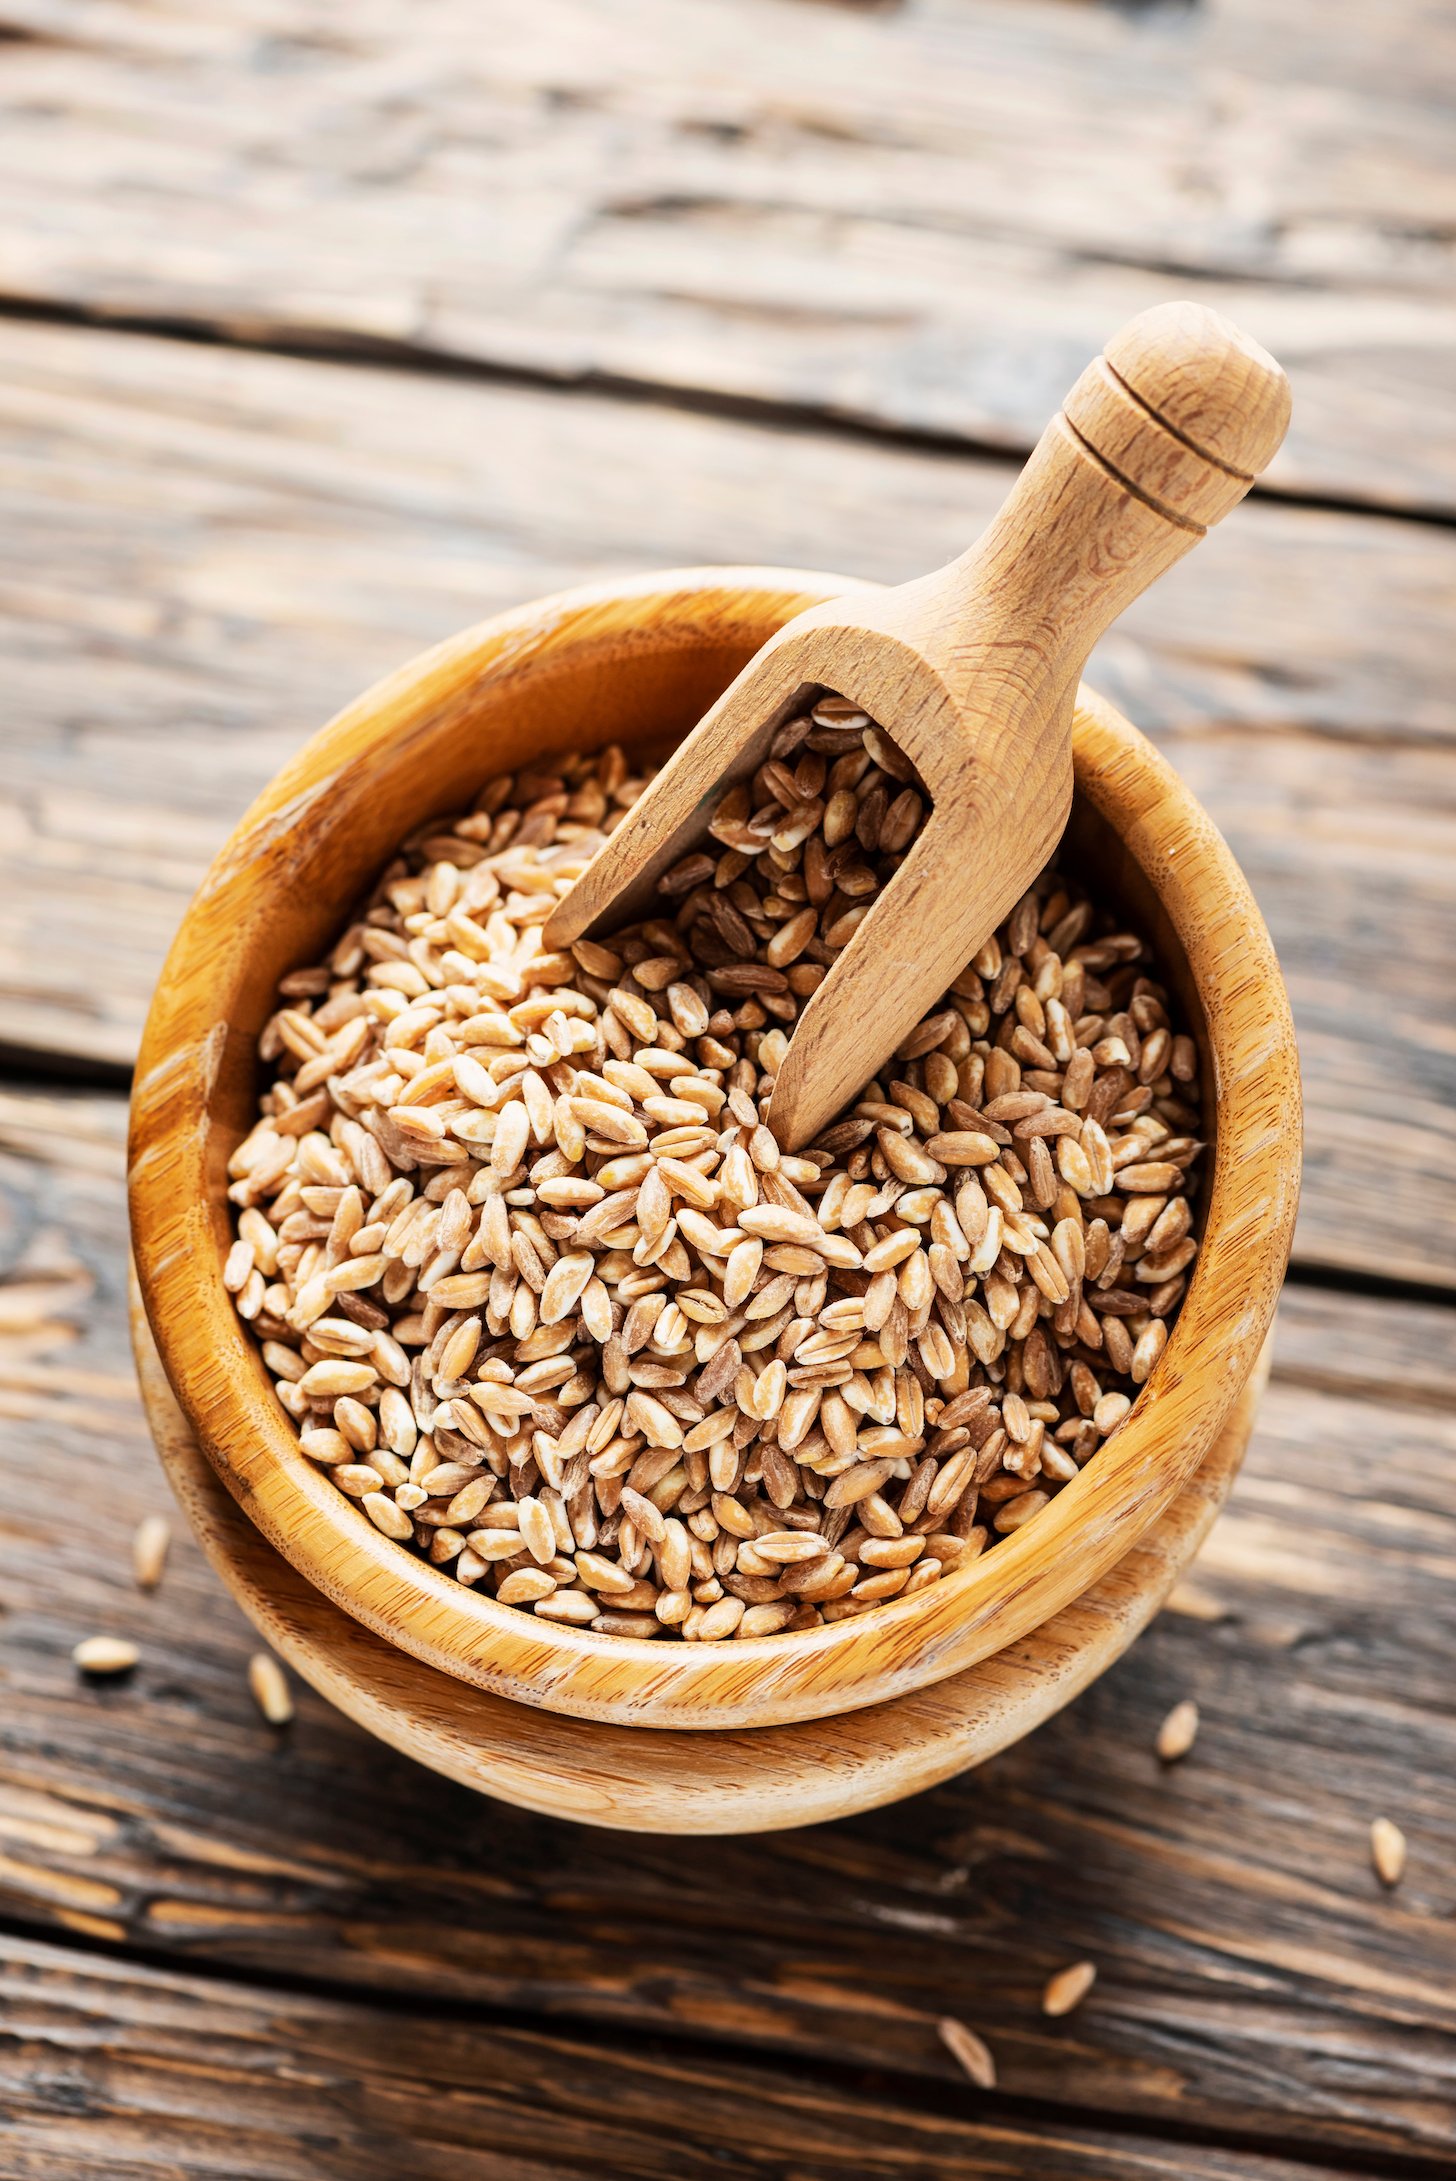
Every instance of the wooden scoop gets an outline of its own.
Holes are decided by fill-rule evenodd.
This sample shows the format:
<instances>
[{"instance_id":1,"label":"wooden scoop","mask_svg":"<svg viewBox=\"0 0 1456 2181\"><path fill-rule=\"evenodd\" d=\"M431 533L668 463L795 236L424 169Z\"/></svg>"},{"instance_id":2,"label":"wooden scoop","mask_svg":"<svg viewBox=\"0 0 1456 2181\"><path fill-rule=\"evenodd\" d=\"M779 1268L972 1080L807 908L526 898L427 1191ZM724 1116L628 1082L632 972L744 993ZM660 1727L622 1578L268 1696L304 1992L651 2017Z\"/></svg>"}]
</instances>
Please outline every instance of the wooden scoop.
<instances>
[{"instance_id":1,"label":"wooden scoop","mask_svg":"<svg viewBox=\"0 0 1456 2181\"><path fill-rule=\"evenodd\" d=\"M973 956L1055 852L1072 796L1071 730L1078 680L1089 653L1120 612L1242 498L1281 442L1289 417L1288 382L1277 362L1225 320L1202 306L1177 302L1141 313L1085 369L983 536L950 566L896 588L829 601L790 620L759 652L676 751L549 919L544 938L554 948L645 914L660 876L697 843L721 794L763 764L776 730L816 697L832 693L861 707L914 761L933 806L904 862L802 1009L771 1096L768 1123L786 1149L804 1145L862 1088Z\"/></svg>"}]
</instances>

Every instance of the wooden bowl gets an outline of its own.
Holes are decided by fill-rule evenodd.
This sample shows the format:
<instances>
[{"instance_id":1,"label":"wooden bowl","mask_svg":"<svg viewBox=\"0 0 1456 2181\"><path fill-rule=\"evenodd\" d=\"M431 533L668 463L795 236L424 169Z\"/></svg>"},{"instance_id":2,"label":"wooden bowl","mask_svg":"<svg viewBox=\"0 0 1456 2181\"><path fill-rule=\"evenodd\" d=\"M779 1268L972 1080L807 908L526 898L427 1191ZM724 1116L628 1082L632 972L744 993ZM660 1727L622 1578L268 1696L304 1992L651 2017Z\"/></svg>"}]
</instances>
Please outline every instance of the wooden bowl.
<instances>
[{"instance_id":1,"label":"wooden bowl","mask_svg":"<svg viewBox=\"0 0 1456 2181\"><path fill-rule=\"evenodd\" d=\"M1199 1471L1118 1565L1073 1603L1011 1648L918 1692L833 1719L754 1729L657 1735L519 1705L441 1674L384 1642L324 1600L249 1524L202 1454L166 1380L133 1282L132 1335L148 1422L172 1487L213 1568L272 1649L329 1702L394 1749L472 1789L534 1811L623 1831L736 1835L825 1822L915 1794L982 1763L1042 1724L1116 1660L1150 1621L1203 1542L1238 1473L1267 1371L1269 1343Z\"/></svg>"},{"instance_id":2,"label":"wooden bowl","mask_svg":"<svg viewBox=\"0 0 1456 2181\"><path fill-rule=\"evenodd\" d=\"M1102 1578L1176 1498L1224 1427L1267 1334L1288 1254L1297 1199L1300 1141L1297 1059L1286 997L1266 929L1229 849L1177 775L1113 708L1084 690L1077 715L1070 852L1149 934L1200 1042L1215 1104L1201 1251L1171 1339L1124 1426L1038 1517L953 1576L859 1616L804 1633L713 1646L623 1640L537 1619L465 1588L382 1535L305 1456L220 1279L230 1234L224 1167L256 1111L255 1043L282 973L316 958L400 839L427 818L467 804L485 777L556 753L613 741L661 747L682 733L777 626L813 600L853 587L844 580L755 569L668 574L561 595L501 616L431 651L361 698L311 741L256 802L211 867L173 945L146 1025L133 1096L130 1189L134 1248L145 1307L169 1381L204 1453L260 1530L323 1595L417 1659L501 1695L601 1722L680 1729L757 1727L842 1713L922 1689L1017 1643Z\"/></svg>"}]
</instances>

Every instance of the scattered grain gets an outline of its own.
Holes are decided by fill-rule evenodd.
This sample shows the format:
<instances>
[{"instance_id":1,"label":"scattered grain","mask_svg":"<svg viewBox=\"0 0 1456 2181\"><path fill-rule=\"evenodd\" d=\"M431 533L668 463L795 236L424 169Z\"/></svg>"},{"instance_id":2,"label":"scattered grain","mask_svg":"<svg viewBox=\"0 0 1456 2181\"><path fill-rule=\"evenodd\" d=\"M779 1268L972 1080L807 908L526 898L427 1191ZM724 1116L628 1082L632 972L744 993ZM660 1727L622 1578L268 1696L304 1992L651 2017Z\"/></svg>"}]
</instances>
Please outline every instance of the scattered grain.
<instances>
[{"instance_id":1,"label":"scattered grain","mask_svg":"<svg viewBox=\"0 0 1456 2181\"><path fill-rule=\"evenodd\" d=\"M136 1528L133 1538L133 1569L135 1582L142 1590L151 1591L158 1587L163 1574L171 1536L170 1524L164 1515L152 1514L143 1518Z\"/></svg>"},{"instance_id":2,"label":"scattered grain","mask_svg":"<svg viewBox=\"0 0 1456 2181\"><path fill-rule=\"evenodd\" d=\"M1097 1975L1096 1965L1089 1961L1081 1961L1061 1970L1049 1979L1043 1991L1042 2010L1047 2017L1062 2017L1077 2008L1091 1989Z\"/></svg>"},{"instance_id":3,"label":"scattered grain","mask_svg":"<svg viewBox=\"0 0 1456 2181\"><path fill-rule=\"evenodd\" d=\"M1159 1729L1156 1741L1156 1753L1164 1764L1171 1764L1184 1758L1193 1747L1199 1727L1199 1714L1197 1704L1191 1699L1184 1699L1175 1705L1166 1716Z\"/></svg>"},{"instance_id":4,"label":"scattered grain","mask_svg":"<svg viewBox=\"0 0 1456 2181\"><path fill-rule=\"evenodd\" d=\"M937 2026L940 2038L967 2076L977 2087L989 2091L996 2087L996 2070L992 2053L981 2037L957 2019L948 2017L940 2020Z\"/></svg>"},{"instance_id":5,"label":"scattered grain","mask_svg":"<svg viewBox=\"0 0 1456 2181\"><path fill-rule=\"evenodd\" d=\"M1399 1884L1404 1872L1407 1855L1407 1841L1401 1829L1389 1818L1381 1816L1373 1820L1370 1831L1372 1860L1377 1874L1384 1885L1393 1888Z\"/></svg>"},{"instance_id":6,"label":"scattered grain","mask_svg":"<svg viewBox=\"0 0 1456 2181\"><path fill-rule=\"evenodd\" d=\"M135 1667L140 1657L139 1647L130 1640L107 1635L96 1635L84 1639L75 1646L71 1654L74 1665L85 1674L101 1677L124 1674Z\"/></svg>"},{"instance_id":7,"label":"scattered grain","mask_svg":"<svg viewBox=\"0 0 1456 2181\"><path fill-rule=\"evenodd\" d=\"M258 1652L249 1658L247 1673L249 1688L259 1709L270 1725L279 1726L288 1724L294 1718L294 1706L288 1682L277 1659L270 1652Z\"/></svg>"}]
</instances>

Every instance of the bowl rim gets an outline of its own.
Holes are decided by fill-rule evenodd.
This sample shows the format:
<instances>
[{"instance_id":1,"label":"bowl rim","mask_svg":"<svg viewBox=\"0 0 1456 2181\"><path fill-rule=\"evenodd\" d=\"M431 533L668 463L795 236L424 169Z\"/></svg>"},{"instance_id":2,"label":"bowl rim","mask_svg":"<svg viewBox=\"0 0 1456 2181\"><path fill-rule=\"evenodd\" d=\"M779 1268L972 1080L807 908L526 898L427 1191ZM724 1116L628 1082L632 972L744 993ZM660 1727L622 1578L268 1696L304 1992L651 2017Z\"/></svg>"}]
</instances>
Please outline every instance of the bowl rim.
<instances>
[{"instance_id":1,"label":"bowl rim","mask_svg":"<svg viewBox=\"0 0 1456 2181\"><path fill-rule=\"evenodd\" d=\"M666 1728L761 1726L855 1709L925 1686L1017 1641L1101 1577L1155 1520L1198 1467L1254 1365L1271 1321L1292 1238L1300 1165L1298 1064L1288 1003L1268 932L1232 854L1188 787L1136 729L1085 685L1079 692L1073 741L1077 792L1110 826L1157 895L1202 1003L1218 1118L1202 1245L1173 1331L1129 1418L1093 1461L1032 1522L950 1577L820 1629L715 1646L616 1638L541 1620L468 1589L382 1534L305 1455L223 1285L217 1198L207 1172L218 1151L210 1105L264 873L278 874L334 784L396 740L423 732L489 689L601 649L602 664L664 647L755 647L783 620L826 597L864 587L845 577L763 568L676 570L577 588L503 612L420 655L347 706L267 786L217 855L180 925L146 1020L132 1100L128 1182L134 1253L147 1314L170 1384L205 1453L261 1531L322 1593L386 1639L459 1679L579 1717Z\"/></svg>"}]
</instances>

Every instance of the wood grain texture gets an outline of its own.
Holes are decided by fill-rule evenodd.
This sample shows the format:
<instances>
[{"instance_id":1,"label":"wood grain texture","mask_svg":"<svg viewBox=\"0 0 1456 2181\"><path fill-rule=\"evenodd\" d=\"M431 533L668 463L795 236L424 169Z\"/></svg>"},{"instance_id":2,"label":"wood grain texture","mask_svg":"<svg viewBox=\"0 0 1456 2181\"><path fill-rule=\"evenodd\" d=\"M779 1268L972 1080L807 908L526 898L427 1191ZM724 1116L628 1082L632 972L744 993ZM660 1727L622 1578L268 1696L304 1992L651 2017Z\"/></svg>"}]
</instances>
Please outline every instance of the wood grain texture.
<instances>
[{"instance_id":1,"label":"wood grain texture","mask_svg":"<svg viewBox=\"0 0 1456 2181\"><path fill-rule=\"evenodd\" d=\"M806 2079L767 2064L526 2030L425 2013L406 2017L366 2003L253 1989L227 1981L77 1957L27 1939L0 1938L0 2080L8 2181L167 2181L203 2173L220 2181L499 2181L558 2181L588 2171L619 2181L715 2181L727 2171L748 2181L836 2181L848 2172L867 2181L1015 2181L1034 2172L1040 2181L1339 2181L1339 2167L1238 2148L1165 2143L1082 2122L1010 2114L968 2086L944 2093L931 2108L885 2080Z\"/></svg>"},{"instance_id":2,"label":"wood grain texture","mask_svg":"<svg viewBox=\"0 0 1456 2181\"><path fill-rule=\"evenodd\" d=\"M1141 314L1082 373L983 533L947 566L876 594L829 600L780 627L685 738L549 918L543 937L553 947L617 928L647 912L657 882L688 849L699 846L712 800L765 762L773 732L817 689L854 701L898 742L929 792L930 812L899 873L800 1010L765 1118L786 1150L801 1150L853 1099L958 976L1058 850L1072 800L1073 707L1090 652L1124 610L1238 503L1281 442L1290 415L1287 379L1273 359L1206 307L1170 304Z\"/></svg>"},{"instance_id":3,"label":"wood grain texture","mask_svg":"<svg viewBox=\"0 0 1456 2181\"><path fill-rule=\"evenodd\" d=\"M1187 10L928 0L907 7L829 8L787 0L543 1L525 11L449 0L406 18L389 0L354 0L344 21L322 0L210 0L207 8L133 8L118 0L8 0L7 19L36 38L7 52L0 145L0 287L13 296L303 343L372 345L584 382L605 377L1026 450L1082 362L1125 317L1192 288L1287 360L1296 388L1296 421L1275 486L1421 510L1456 508L1456 390L1449 115L1456 54L1451 15L1433 0L1269 6L1237 0Z\"/></svg>"},{"instance_id":4,"label":"wood grain texture","mask_svg":"<svg viewBox=\"0 0 1456 2181\"><path fill-rule=\"evenodd\" d=\"M129 1062L168 939L211 854L259 787L326 715L420 645L518 599L619 569L777 555L895 580L956 552L1006 489L1000 465L827 441L581 397L568 398L14 324L0 328L0 651L12 700L0 725L0 1041L34 1054ZM1250 504L1125 617L1093 662L1093 679L1164 747L1228 834L1273 927L1303 1043L1310 1163L1297 1247L1304 1260L1451 1283L1444 1233L1456 1224L1456 992L1456 705L1445 631L1456 608L1456 540L1432 528Z\"/></svg>"},{"instance_id":5,"label":"wood grain texture","mask_svg":"<svg viewBox=\"0 0 1456 2181\"><path fill-rule=\"evenodd\" d=\"M757 1728L835 1715L922 1689L1019 1641L1110 1571L1199 1469L1263 1349L1288 1259L1300 1184L1301 1114L1294 1032L1276 959L1244 879L1206 815L1144 737L1084 686L1075 709L1069 854L1147 935L1203 1051L1211 1159L1196 1263L1167 1344L1118 1433L1030 1524L932 1585L847 1620L747 1644L658 1644L531 1617L463 1585L385 1536L305 1453L221 1276L233 1234L226 1165L256 1117L256 1044L284 974L317 958L335 926L335 903L357 899L393 844L437 812L461 807L490 774L631 737L669 747L776 628L837 585L772 569L610 583L531 603L425 653L349 706L270 782L211 865L168 956L144 1031L131 1102L129 1193L133 1251L146 1314L169 1380L201 1448L252 1522L325 1597L418 1660L499 1695L579 1718L658 1729Z\"/></svg>"},{"instance_id":6,"label":"wood grain texture","mask_svg":"<svg viewBox=\"0 0 1456 2181\"><path fill-rule=\"evenodd\" d=\"M1198 1551L1232 1486L1267 1377L1268 1349L1201 1467L1164 1515L1100 1583L1009 1650L913 1695L840 1718L742 1734L719 1730L666 1736L556 1716L461 1684L410 1659L325 1602L251 1526L202 1455L167 1384L133 1283L130 1300L132 1340L149 1427L169 1483L212 1568L271 1648L325 1698L393 1749L480 1793L543 1813L630 1832L741 1835L831 1820L913 1795L990 1759L1081 1693L1140 1634Z\"/></svg>"},{"instance_id":7,"label":"wood grain texture","mask_svg":"<svg viewBox=\"0 0 1456 2181\"><path fill-rule=\"evenodd\" d=\"M1430 0L1146 7L945 0L878 9L772 0L545 0L525 11L314 0L6 0L0 38L0 308L171 316L196 332L578 385L617 380L804 423L758 430L647 406L0 322L0 1045L123 1068L180 907L240 809L318 721L398 658L501 605L608 572L702 560L789 560L896 580L954 550L1005 489L996 465L893 448L897 431L1024 450L1077 362L1130 310L1196 285L1293 362L1300 416L1272 489L1448 516L1456 506L1450 12ZM482 1805L367 1741L305 1691L289 1734L262 1725L242 1677L252 1640L185 1539L154 1599L129 1584L130 1525L167 1498L142 1432L123 1343L117 1105L0 1095L0 1911L72 1942L55 1957L24 1942L0 1974L0 2166L51 2181L556 2175L760 2172L765 2131L795 2170L1246 2178L1448 2172L1455 2104L1452 1374L1448 1313L1296 1288L1284 1299L1279 1374L1241 1490L1180 1603L1073 1711L979 1774L901 1810L767 1842L636 1844ZM1303 1261L1452 1285L1456 709L1449 654L1456 543L1437 529L1261 504L1128 618L1093 679L1158 738L1232 837L1278 940L1299 1015L1313 1119ZM66 1661L77 1635L134 1626L145 1658L129 1685L81 1690ZM993 2039L1007 2098L969 2093L932 2029L943 2007ZM1042 1978L1084 1954L1101 1969L1091 2000L1060 2025L1036 2012ZM1192 1757L1161 1775L1148 1752L1159 1716L1187 1692L1204 1711ZM1367 1820L1380 1810L1410 1833L1408 1877L1386 1896L1368 1868ZM561 2034L497 2036L474 2008L562 2017ZM319 1998L231 1987L224 1969L319 1984ZM175 1974L106 1958L135 1946Z\"/></svg>"},{"instance_id":8,"label":"wood grain texture","mask_svg":"<svg viewBox=\"0 0 1456 2181\"><path fill-rule=\"evenodd\" d=\"M1445 2170L1456 2089L1456 1831L1449 1663L1456 1645L1456 1530L1450 1499L1456 1372L1446 1310L1286 1289L1274 1376L1240 1486L1171 1611L1070 1710L978 1772L892 1810L762 1841L632 1840L493 1806L391 1754L300 1688L298 1721L280 1736L258 1717L243 1671L256 1640L183 1534L154 1597L131 1586L127 1547L137 1518L169 1504L137 1404L126 1345L119 1101L10 1095L0 1102L0 1201L14 1330L0 1344L0 1689L0 1886L11 1917L173 1959L444 2004L470 2003L762 2049L806 2069L828 2060L955 2082L933 2020L954 2012L992 2041L1007 2093L1056 2108L1304 2144L1309 2157ZM68 1661L75 1640L101 1629L135 1636L144 1659L129 1683L83 1688ZM1039 2015L1044 1978L1080 1957L1099 1963L1095 1995L1063 2024ZM1368 1824L1380 1812L1397 1819L1412 1842L1405 1883L1389 1896L1369 1869ZM1187 1694L1204 1715L1194 1753L1168 1772L1151 1755L1158 1721Z\"/></svg>"}]
</instances>

